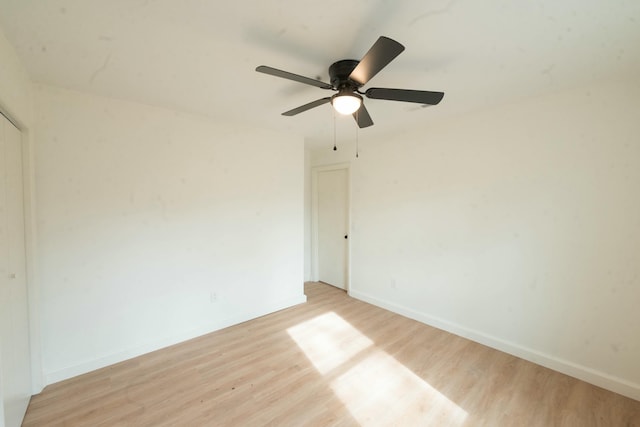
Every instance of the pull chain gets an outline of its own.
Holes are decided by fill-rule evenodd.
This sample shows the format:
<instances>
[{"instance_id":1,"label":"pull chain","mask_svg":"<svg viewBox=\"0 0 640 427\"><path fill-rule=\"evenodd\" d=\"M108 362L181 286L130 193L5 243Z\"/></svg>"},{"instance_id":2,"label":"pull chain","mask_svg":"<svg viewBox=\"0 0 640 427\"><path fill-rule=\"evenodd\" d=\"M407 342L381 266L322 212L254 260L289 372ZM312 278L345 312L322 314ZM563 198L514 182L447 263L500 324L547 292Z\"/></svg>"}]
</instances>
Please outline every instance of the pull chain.
<instances>
[{"instance_id":1,"label":"pull chain","mask_svg":"<svg viewBox=\"0 0 640 427\"><path fill-rule=\"evenodd\" d=\"M356 113L356 123L357 121L356 130L356 158L360 157L359 156L359 148L358 150L359 142L359 110L357 110Z\"/></svg>"},{"instance_id":2,"label":"pull chain","mask_svg":"<svg viewBox=\"0 0 640 427\"><path fill-rule=\"evenodd\" d=\"M334 142L333 151L337 151L336 142L336 114L334 109L333 108L331 109L333 112L333 138Z\"/></svg>"}]
</instances>

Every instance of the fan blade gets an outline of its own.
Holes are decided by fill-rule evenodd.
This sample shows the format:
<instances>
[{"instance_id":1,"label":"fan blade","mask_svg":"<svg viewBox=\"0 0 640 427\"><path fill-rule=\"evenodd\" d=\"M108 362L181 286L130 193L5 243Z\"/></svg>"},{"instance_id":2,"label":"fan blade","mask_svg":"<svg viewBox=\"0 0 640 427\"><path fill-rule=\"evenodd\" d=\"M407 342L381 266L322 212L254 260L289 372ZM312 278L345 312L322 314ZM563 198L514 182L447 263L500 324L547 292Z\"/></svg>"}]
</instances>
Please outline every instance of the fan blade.
<instances>
[{"instance_id":1,"label":"fan blade","mask_svg":"<svg viewBox=\"0 0 640 427\"><path fill-rule=\"evenodd\" d=\"M442 100L444 93L442 92L423 91L415 90L395 89L383 88L371 88L366 91L365 95L369 98L417 103L421 104L436 105Z\"/></svg>"},{"instance_id":2,"label":"fan blade","mask_svg":"<svg viewBox=\"0 0 640 427\"><path fill-rule=\"evenodd\" d=\"M348 78L361 85L365 84L404 50L404 46L396 41L386 37L381 36L364 56L356 67L355 67Z\"/></svg>"},{"instance_id":3,"label":"fan blade","mask_svg":"<svg viewBox=\"0 0 640 427\"><path fill-rule=\"evenodd\" d=\"M332 97L322 98L317 100L301 106L285 112L281 115L288 116L293 116L308 110L330 102Z\"/></svg>"},{"instance_id":4,"label":"fan blade","mask_svg":"<svg viewBox=\"0 0 640 427\"><path fill-rule=\"evenodd\" d=\"M295 74L263 65L256 67L256 71L259 72L278 77L287 79L306 84L318 87L324 89L332 89L332 86L330 84L317 80Z\"/></svg>"},{"instance_id":5,"label":"fan blade","mask_svg":"<svg viewBox=\"0 0 640 427\"><path fill-rule=\"evenodd\" d=\"M357 123L359 128L363 128L371 126L374 124L366 108L363 103L360 108L360 109L353 113L353 116Z\"/></svg>"}]
</instances>

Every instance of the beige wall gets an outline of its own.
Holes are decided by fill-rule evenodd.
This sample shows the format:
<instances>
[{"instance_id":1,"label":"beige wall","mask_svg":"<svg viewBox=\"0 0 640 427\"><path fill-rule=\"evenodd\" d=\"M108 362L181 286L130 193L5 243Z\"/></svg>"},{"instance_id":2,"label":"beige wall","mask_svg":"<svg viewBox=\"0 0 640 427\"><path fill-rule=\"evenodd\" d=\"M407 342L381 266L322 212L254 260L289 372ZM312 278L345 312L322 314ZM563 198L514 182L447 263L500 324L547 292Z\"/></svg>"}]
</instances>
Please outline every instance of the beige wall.
<instances>
[{"instance_id":1,"label":"beige wall","mask_svg":"<svg viewBox=\"0 0 640 427\"><path fill-rule=\"evenodd\" d=\"M639 399L640 395L640 309L640 107L640 86L634 81L602 84L527 100L434 125L418 127L381 141L360 140L360 159L352 158L351 291L352 295ZM346 160L325 151L313 154L312 165Z\"/></svg>"},{"instance_id":2,"label":"beige wall","mask_svg":"<svg viewBox=\"0 0 640 427\"><path fill-rule=\"evenodd\" d=\"M53 382L304 301L303 288L303 197L304 157L302 140L286 135L231 125L162 109L39 85L36 91L38 217L42 284L43 363L47 382Z\"/></svg>"}]
</instances>

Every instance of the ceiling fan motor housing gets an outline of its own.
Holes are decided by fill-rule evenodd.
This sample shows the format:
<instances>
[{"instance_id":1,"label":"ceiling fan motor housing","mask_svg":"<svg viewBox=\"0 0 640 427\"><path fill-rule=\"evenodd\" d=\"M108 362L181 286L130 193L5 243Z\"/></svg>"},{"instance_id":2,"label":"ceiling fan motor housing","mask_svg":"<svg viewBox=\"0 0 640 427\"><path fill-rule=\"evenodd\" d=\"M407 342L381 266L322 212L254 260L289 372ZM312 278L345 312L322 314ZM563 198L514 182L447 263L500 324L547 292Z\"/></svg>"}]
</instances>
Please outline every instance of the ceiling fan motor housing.
<instances>
[{"instance_id":1,"label":"ceiling fan motor housing","mask_svg":"<svg viewBox=\"0 0 640 427\"><path fill-rule=\"evenodd\" d=\"M347 88L351 90L355 90L361 86L363 86L354 81L349 79L351 73L359 63L361 61L355 60L341 60L332 64L329 68L330 81L334 89L338 90Z\"/></svg>"}]
</instances>

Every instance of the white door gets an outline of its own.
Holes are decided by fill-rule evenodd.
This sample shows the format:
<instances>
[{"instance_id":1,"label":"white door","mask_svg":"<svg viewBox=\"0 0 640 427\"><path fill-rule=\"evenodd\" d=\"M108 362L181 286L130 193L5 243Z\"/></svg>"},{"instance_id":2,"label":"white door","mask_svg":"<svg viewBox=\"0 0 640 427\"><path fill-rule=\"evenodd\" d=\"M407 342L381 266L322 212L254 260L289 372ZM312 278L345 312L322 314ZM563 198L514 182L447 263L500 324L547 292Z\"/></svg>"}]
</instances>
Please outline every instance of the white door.
<instances>
[{"instance_id":1,"label":"white door","mask_svg":"<svg viewBox=\"0 0 640 427\"><path fill-rule=\"evenodd\" d=\"M6 118L0 115L0 278L0 392L2 400L5 427L13 427L20 426L30 399L31 387L28 302L26 274L25 231L23 196L22 155L21 133Z\"/></svg>"},{"instance_id":2,"label":"white door","mask_svg":"<svg viewBox=\"0 0 640 427\"><path fill-rule=\"evenodd\" d=\"M343 289L347 289L348 223L348 169L323 170L318 170L316 187L317 195L317 232L318 240L317 244L318 280Z\"/></svg>"}]
</instances>

